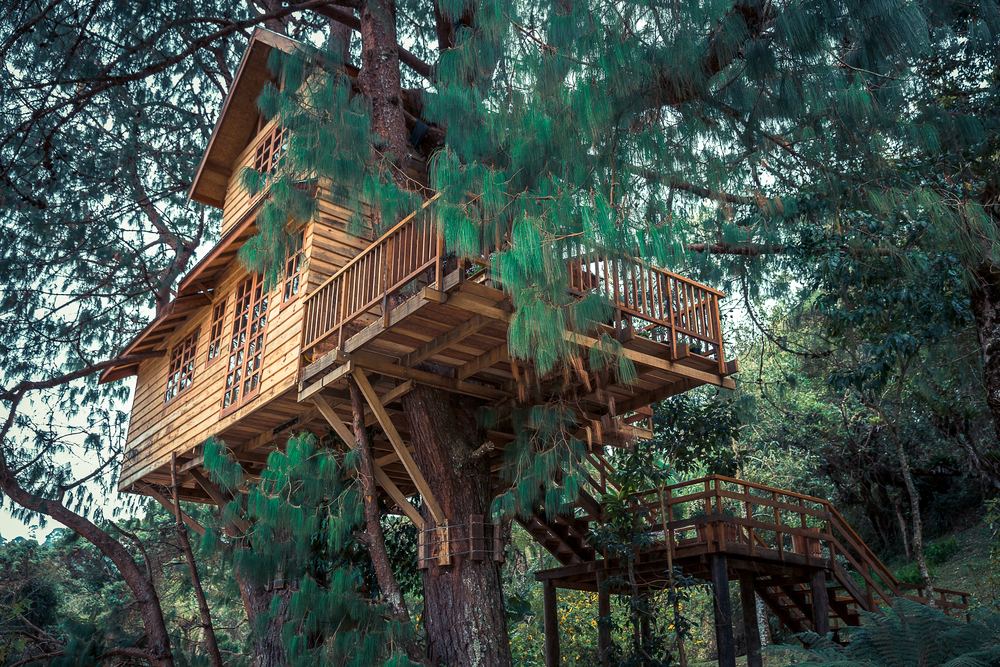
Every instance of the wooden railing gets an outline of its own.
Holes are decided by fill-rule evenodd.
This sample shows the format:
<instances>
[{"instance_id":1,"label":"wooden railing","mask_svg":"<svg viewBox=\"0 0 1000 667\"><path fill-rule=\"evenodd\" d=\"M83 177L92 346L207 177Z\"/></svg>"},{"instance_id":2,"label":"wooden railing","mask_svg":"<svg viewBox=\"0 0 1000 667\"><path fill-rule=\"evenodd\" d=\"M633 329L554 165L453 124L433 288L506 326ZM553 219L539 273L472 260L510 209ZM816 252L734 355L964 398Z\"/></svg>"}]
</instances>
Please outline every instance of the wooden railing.
<instances>
[{"instance_id":1,"label":"wooden railing","mask_svg":"<svg viewBox=\"0 0 1000 667\"><path fill-rule=\"evenodd\" d=\"M720 373L726 372L719 308L722 293L683 277L634 259L613 257L604 252L580 248L567 259L570 266L570 292L579 295L596 291L609 300L615 309L614 325L670 345L674 358L678 358L678 344L688 344L690 352L715 359ZM444 246L434 224L422 214L436 196L380 238L307 297L303 352L335 333L340 346L345 329L365 313L386 312L393 294L423 272L434 267L436 281L440 286ZM468 280L492 281L488 258L470 260L481 269Z\"/></svg>"},{"instance_id":2,"label":"wooden railing","mask_svg":"<svg viewBox=\"0 0 1000 667\"><path fill-rule=\"evenodd\" d=\"M874 612L891 605L893 598L904 597L922 602L927 599L904 592L917 588L900 583L827 500L721 476L711 476L665 487L635 494L634 511L643 513L649 522L651 532L661 535L660 548L673 548L679 556L688 551L704 553L734 551L747 555L828 568L839 583L862 608ZM966 594L935 589L935 603L946 612L968 609Z\"/></svg>"},{"instance_id":3,"label":"wooden railing","mask_svg":"<svg viewBox=\"0 0 1000 667\"><path fill-rule=\"evenodd\" d=\"M306 297L303 348L304 353L332 334L336 334L338 347L343 345L344 330L364 314L374 311L383 314L388 312L391 296L423 273L434 269L434 280L440 290L444 244L433 223L423 214L432 199L392 228Z\"/></svg>"},{"instance_id":4,"label":"wooden railing","mask_svg":"<svg viewBox=\"0 0 1000 667\"><path fill-rule=\"evenodd\" d=\"M606 297L616 309L614 321L616 329L625 327L659 341L669 343L676 359L678 343L688 343L691 352L717 359L720 374L726 371L718 300L725 297L723 293L673 273L633 258L616 257L603 252L581 247L571 260L571 290L578 294L596 291Z\"/></svg>"}]
</instances>

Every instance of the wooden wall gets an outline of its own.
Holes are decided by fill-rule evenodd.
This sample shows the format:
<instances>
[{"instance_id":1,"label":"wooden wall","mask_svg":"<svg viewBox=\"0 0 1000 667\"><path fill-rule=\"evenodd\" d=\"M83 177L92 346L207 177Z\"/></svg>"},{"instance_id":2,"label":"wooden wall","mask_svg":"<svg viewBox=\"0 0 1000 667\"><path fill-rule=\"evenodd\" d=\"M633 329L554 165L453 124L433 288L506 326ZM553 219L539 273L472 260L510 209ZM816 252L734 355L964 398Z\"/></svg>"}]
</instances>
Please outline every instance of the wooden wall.
<instances>
[{"instance_id":1,"label":"wooden wall","mask_svg":"<svg viewBox=\"0 0 1000 667\"><path fill-rule=\"evenodd\" d=\"M318 191L317 215L305 229L303 250L305 259L298 297L281 304L282 286L270 292L260 395L233 413L221 419L221 403L227 368L235 305L234 292L240 281L247 277L246 271L235 259L220 278L213 303L193 313L165 341L166 356L145 361L140 366L136 383L126 452L120 479L120 488L125 489L170 461L173 451L182 456L201 444L209 437L224 430L297 384L300 359L302 312L304 297L370 244L369 238L358 238L346 232L352 212L334 203L326 189ZM163 403L171 349L196 329L200 332L193 383L167 404ZM206 366L212 312L219 298L226 300L223 334L223 348L218 357ZM249 199L233 190L226 200L247 211ZM231 227L239 218L231 216L228 204L224 218Z\"/></svg>"}]
</instances>

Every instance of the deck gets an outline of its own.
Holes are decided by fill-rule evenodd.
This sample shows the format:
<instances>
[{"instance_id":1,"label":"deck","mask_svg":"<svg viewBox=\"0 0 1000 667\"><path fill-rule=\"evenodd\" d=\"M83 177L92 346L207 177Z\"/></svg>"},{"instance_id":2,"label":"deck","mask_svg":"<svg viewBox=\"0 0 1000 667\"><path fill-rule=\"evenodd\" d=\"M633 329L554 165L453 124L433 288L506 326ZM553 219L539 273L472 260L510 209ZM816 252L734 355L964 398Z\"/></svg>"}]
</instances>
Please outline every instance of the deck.
<instances>
[{"instance_id":1,"label":"deck","mask_svg":"<svg viewBox=\"0 0 1000 667\"><path fill-rule=\"evenodd\" d=\"M632 510L654 538L651 547L635 555L631 568L639 589L664 589L670 564L695 578L712 582L725 599L722 606L729 610L728 581L741 582L741 598L753 591L762 598L782 624L794 632L813 631L823 635L860 623L862 611L881 613L899 596L927 605L922 587L900 583L827 500L722 476L711 476L668 486L632 496ZM548 587L596 591L607 581L605 594L628 594L630 564L595 554L586 560L565 557L580 548L570 540L553 539L555 530L545 536L543 527L533 523L527 527L539 542L548 547L566 565L536 573L536 578ZM948 614L965 615L969 607L968 594L935 588L933 603ZM752 601L743 600L743 612L755 615ZM586 523L574 526L577 532L586 530ZM589 513L581 507L578 516Z\"/></svg>"}]
</instances>

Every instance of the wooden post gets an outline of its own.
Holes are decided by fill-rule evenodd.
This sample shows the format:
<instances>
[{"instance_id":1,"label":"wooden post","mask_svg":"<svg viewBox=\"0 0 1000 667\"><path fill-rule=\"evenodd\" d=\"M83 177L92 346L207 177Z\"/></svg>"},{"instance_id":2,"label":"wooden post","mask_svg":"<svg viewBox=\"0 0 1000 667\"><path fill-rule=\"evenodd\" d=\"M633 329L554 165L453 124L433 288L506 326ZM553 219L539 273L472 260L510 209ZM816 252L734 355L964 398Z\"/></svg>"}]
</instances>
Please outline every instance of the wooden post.
<instances>
[{"instance_id":1,"label":"wooden post","mask_svg":"<svg viewBox=\"0 0 1000 667\"><path fill-rule=\"evenodd\" d=\"M560 662L560 650L557 608L557 588L551 580L546 580L543 584L543 615L545 667L558 667Z\"/></svg>"},{"instance_id":2,"label":"wooden post","mask_svg":"<svg viewBox=\"0 0 1000 667\"><path fill-rule=\"evenodd\" d=\"M824 569L818 569L813 572L811 583L811 589L812 611L814 631L822 637L826 637L830 630L828 593L826 582L826 574Z\"/></svg>"},{"instance_id":3,"label":"wooden post","mask_svg":"<svg viewBox=\"0 0 1000 667\"><path fill-rule=\"evenodd\" d=\"M735 647L732 623L732 615L727 564L727 558L724 553L709 553L712 584L714 588L714 608L719 667L736 667Z\"/></svg>"},{"instance_id":4,"label":"wooden post","mask_svg":"<svg viewBox=\"0 0 1000 667\"><path fill-rule=\"evenodd\" d=\"M598 590L598 645L600 665L605 667L609 664L607 652L610 646L611 633L610 622L611 611L610 606L610 592L607 586L607 575L600 571L597 576Z\"/></svg>"},{"instance_id":5,"label":"wooden post","mask_svg":"<svg viewBox=\"0 0 1000 667\"><path fill-rule=\"evenodd\" d=\"M754 577L751 571L739 570L740 594L744 624L744 632L746 639L747 667L763 667L759 623L754 586Z\"/></svg>"}]
</instances>

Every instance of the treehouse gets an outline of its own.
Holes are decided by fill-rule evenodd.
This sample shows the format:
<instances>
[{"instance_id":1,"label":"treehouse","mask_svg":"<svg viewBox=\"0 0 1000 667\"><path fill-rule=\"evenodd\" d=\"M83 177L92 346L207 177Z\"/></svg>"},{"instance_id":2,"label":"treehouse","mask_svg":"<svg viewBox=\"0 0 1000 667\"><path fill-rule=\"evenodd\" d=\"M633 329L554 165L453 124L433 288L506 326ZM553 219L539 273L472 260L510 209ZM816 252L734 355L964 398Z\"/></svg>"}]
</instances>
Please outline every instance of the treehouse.
<instances>
[{"instance_id":1,"label":"treehouse","mask_svg":"<svg viewBox=\"0 0 1000 667\"><path fill-rule=\"evenodd\" d=\"M262 469L270 452L283 446L292 432L337 433L348 446L354 446L348 378L354 378L365 399L365 422L374 428L375 477L386 504L421 527L420 567L444 567L458 558L501 558L500 534L480 517L446 517L417 466L400 400L418 384L477 398L484 406L509 407L529 384L536 402L573 392L578 421L574 435L589 443L587 480L573 516L549 518L542 508L521 525L562 564L537 576L545 583L547 623L554 618L554 592L558 587L602 591L602 606L610 592L604 581L626 565L599 557L587 541L588 525L603 518L599 497L610 488L605 447L624 446L649 433L651 404L705 384L732 389L736 362L726 359L719 309L722 293L664 269L583 246L567 256L573 296L599 292L612 306L613 316L593 331L564 333L584 357L607 334L633 363L638 378L628 385L609 378L591 384L589 370L554 379L535 377L530 366L509 357L507 341L513 306L484 259L458 261L448 255L426 204L378 237L369 229L359 235L348 232L352 215L322 182L314 186L315 213L302 230L301 248L287 260L284 282L268 291L261 276L249 274L236 258L240 248L256 232L255 221L268 191L253 196L242 186L241 171L248 166L264 172L279 162L286 143L282 128L261 118L255 102L272 75L266 63L273 49L292 51L296 42L260 28L253 34L190 190L190 199L223 210L222 239L178 284L175 297L123 352L149 355L143 361L106 369L102 383L137 376L130 423L119 488L166 501L174 475L183 500L219 504L227 498L203 473L200 446L211 436L224 441L251 476ZM845 625L857 622L857 607L870 610L901 586L879 569L880 583L865 575L878 561L824 501L717 477L666 490L666 497L636 496L633 504L661 538L647 553L637 554L641 586L662 589L664 564L671 558L687 571L722 582L751 576L751 589L763 590L781 620L794 629L829 627L828 606ZM516 437L513 427L501 424L488 431L483 447L495 473L502 467L502 449ZM418 176L427 170L416 150L407 168ZM548 664L558 663L558 642L549 635ZM410 503L420 495L430 515L425 519ZM861 573L864 585L847 576L845 568Z\"/></svg>"}]
</instances>

